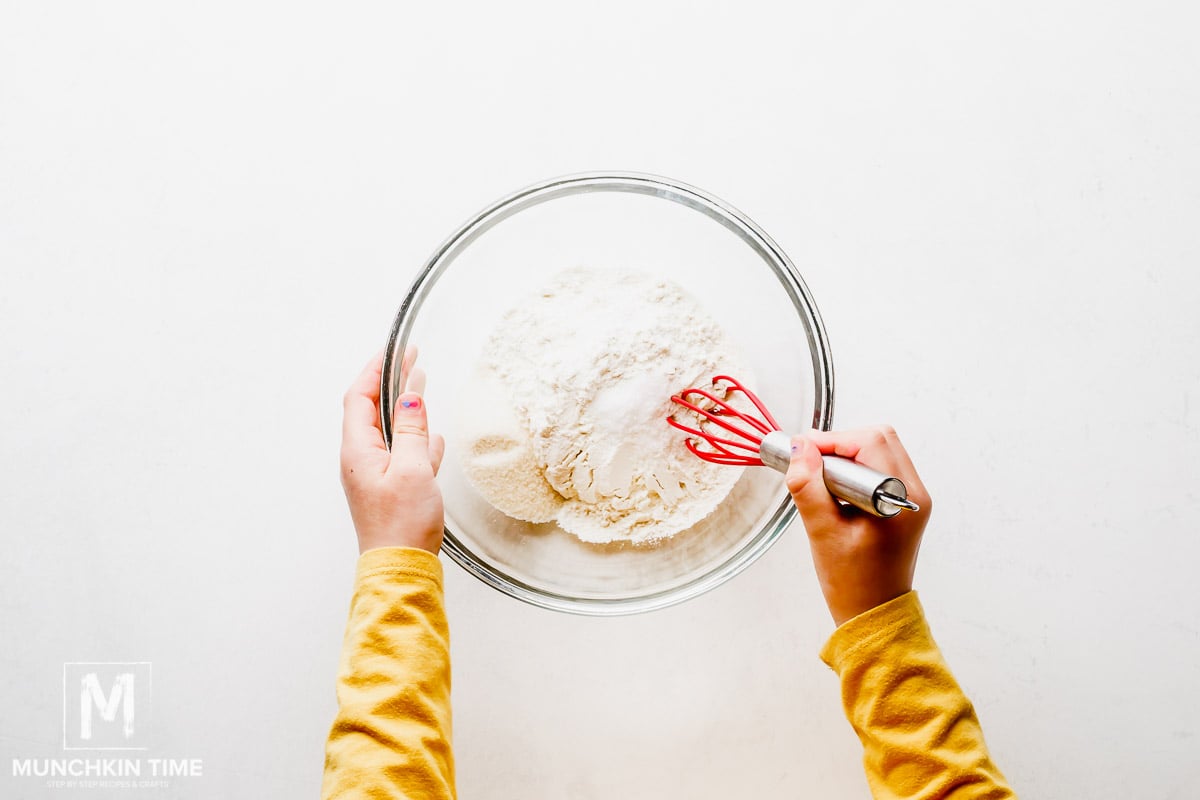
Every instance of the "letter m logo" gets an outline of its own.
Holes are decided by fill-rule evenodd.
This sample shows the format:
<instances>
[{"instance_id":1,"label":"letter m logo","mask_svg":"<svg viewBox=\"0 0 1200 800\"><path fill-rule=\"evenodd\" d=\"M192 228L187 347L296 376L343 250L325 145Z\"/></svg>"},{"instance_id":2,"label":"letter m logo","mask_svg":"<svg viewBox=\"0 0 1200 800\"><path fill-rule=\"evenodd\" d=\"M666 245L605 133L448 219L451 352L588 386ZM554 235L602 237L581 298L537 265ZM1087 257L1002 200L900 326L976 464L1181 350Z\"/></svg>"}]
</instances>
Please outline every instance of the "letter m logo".
<instances>
[{"instance_id":1,"label":"letter m logo","mask_svg":"<svg viewBox=\"0 0 1200 800\"><path fill-rule=\"evenodd\" d=\"M129 750L145 750L149 717L151 665L147 662L67 662L63 669L64 731L64 749Z\"/></svg>"},{"instance_id":2,"label":"letter m logo","mask_svg":"<svg viewBox=\"0 0 1200 800\"><path fill-rule=\"evenodd\" d=\"M135 709L135 681L133 673L125 672L116 675L110 694L106 697L103 693L97 673L89 672L81 678L80 739L89 740L93 739L92 708L97 708L102 719L108 722L115 721L119 704L121 708L123 717L123 733L125 739L131 739L134 733Z\"/></svg>"}]
</instances>

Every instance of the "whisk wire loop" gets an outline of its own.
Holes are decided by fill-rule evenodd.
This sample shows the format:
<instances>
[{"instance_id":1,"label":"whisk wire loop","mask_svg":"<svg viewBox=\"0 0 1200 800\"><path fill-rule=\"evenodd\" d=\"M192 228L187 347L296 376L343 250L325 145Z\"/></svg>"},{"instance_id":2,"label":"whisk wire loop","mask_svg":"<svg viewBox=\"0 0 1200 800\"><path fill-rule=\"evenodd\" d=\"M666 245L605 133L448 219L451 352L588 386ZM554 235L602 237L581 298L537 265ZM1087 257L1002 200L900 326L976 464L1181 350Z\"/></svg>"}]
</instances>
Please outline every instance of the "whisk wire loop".
<instances>
[{"instance_id":1,"label":"whisk wire loop","mask_svg":"<svg viewBox=\"0 0 1200 800\"><path fill-rule=\"evenodd\" d=\"M713 430L705 430L682 423L672 414L667 417L668 423L690 436L684 442L690 452L711 463L748 466L763 466L759 451L764 436L780 429L778 424L759 398L735 379L726 375L717 375L712 380L712 386L724 389L723 398L705 389L689 388L670 398L675 404L696 414L701 418L739 438L730 439ZM733 406L730 401L735 393L743 394L759 413L761 418ZM737 420L750 428L733 423ZM707 448L700 447L700 442L706 443Z\"/></svg>"},{"instance_id":2,"label":"whisk wire loop","mask_svg":"<svg viewBox=\"0 0 1200 800\"><path fill-rule=\"evenodd\" d=\"M767 408L754 392L747 388L740 382L728 375L718 375L713 378L714 385L719 382L729 384L731 392L739 392L748 398L770 427L765 433L769 433L776 430L781 430L781 427ZM754 418L742 415L746 420Z\"/></svg>"},{"instance_id":3,"label":"whisk wire loop","mask_svg":"<svg viewBox=\"0 0 1200 800\"><path fill-rule=\"evenodd\" d=\"M716 452L700 450L692 440L685 440L684 444L689 451L708 462L722 465L745 466L763 466L761 458L746 456L730 453L728 451Z\"/></svg>"},{"instance_id":4,"label":"whisk wire loop","mask_svg":"<svg viewBox=\"0 0 1200 800\"><path fill-rule=\"evenodd\" d=\"M729 376L717 375L711 381L714 392L693 388L685 390L671 397L673 403L696 414L700 419L695 428L676 419L677 409L667 415L667 423L689 435L683 442L691 453L709 463L742 466L768 466L784 473L790 463L788 450L789 436L779 433L781 428L757 395ZM919 511L919 506L908 499L903 482L848 459L826 454L822 459L825 485L834 496L865 512L884 518L894 516L902 510ZM762 417L735 407L731 401L736 392L745 396ZM721 431L726 431L741 440L728 439ZM748 428L735 424L732 420L745 424ZM717 396L714 391L723 391L723 396Z\"/></svg>"},{"instance_id":5,"label":"whisk wire loop","mask_svg":"<svg viewBox=\"0 0 1200 800\"><path fill-rule=\"evenodd\" d=\"M757 447L751 444L723 438L691 427L678 422L672 418L668 418L669 424L693 437L699 438L711 443L713 447L721 453L732 456L738 454L730 452L729 447L737 448L757 453ZM696 439L684 439L685 444L692 444ZM704 454L708 451L693 451L700 455Z\"/></svg>"},{"instance_id":6,"label":"whisk wire loop","mask_svg":"<svg viewBox=\"0 0 1200 800\"><path fill-rule=\"evenodd\" d=\"M695 413L701 417L737 436L743 437L757 446L764 434L769 433L770 429L765 429L762 422L743 415L709 393L702 390L691 389L671 398L675 403ZM686 426L678 422L672 417L668 417L668 422L677 428L706 440L713 438L713 434ZM686 399L692 393L700 394L716 404L719 410L705 408ZM750 424L755 430L749 431L729 422L725 417L736 417Z\"/></svg>"}]
</instances>

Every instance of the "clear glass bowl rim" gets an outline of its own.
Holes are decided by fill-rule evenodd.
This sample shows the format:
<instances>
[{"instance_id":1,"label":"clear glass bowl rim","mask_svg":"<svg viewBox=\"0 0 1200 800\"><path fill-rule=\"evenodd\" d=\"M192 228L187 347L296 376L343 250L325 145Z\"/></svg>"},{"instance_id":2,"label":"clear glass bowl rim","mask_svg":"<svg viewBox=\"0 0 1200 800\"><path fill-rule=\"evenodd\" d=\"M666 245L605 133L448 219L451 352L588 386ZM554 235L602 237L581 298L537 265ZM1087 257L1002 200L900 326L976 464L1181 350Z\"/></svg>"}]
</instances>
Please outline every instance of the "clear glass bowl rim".
<instances>
[{"instance_id":1,"label":"clear glass bowl rim","mask_svg":"<svg viewBox=\"0 0 1200 800\"><path fill-rule=\"evenodd\" d=\"M595 192L623 192L657 197L696 210L734 233L760 256L781 283L804 325L812 358L814 389L812 427L828 431L832 423L834 388L832 357L825 328L809 290L789 257L754 221L728 203L700 189L666 177L634 172L592 172L562 176L538 182L497 200L466 221L437 248L413 282L398 311L387 340L381 378L380 415L385 442L390 449L392 437L391 423L394 400L400 391L402 357L417 314L433 286L454 260L474 241L502 221L526 209L563 197ZM607 599L577 597L545 591L496 570L470 551L447 524L442 548L457 564L486 584L510 596L536 606L557 611L590 616L612 616L646 612L678 604L713 589L746 569L770 548L796 516L795 507L787 497L755 535L719 565L679 586L638 596Z\"/></svg>"}]
</instances>

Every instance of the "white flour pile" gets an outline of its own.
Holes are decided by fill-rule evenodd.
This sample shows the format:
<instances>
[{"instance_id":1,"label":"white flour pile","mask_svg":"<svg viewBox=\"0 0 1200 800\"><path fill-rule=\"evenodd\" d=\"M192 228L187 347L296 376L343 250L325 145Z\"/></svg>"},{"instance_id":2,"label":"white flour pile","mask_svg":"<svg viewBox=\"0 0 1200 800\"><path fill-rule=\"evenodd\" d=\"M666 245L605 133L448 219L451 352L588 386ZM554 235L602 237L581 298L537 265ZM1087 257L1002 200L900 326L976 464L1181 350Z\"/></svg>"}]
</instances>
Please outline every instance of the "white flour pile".
<instances>
[{"instance_id":1,"label":"white flour pile","mask_svg":"<svg viewBox=\"0 0 1200 800\"><path fill-rule=\"evenodd\" d=\"M706 386L715 374L747 375L723 331L680 287L639 273L573 269L558 274L545 289L506 314L485 347L459 428L463 433L463 470L489 503L510 516L534 523L553 521L585 542L648 542L686 530L712 512L737 483L741 469L707 464L686 450L681 433L665 423L672 394L691 386Z\"/></svg>"}]
</instances>

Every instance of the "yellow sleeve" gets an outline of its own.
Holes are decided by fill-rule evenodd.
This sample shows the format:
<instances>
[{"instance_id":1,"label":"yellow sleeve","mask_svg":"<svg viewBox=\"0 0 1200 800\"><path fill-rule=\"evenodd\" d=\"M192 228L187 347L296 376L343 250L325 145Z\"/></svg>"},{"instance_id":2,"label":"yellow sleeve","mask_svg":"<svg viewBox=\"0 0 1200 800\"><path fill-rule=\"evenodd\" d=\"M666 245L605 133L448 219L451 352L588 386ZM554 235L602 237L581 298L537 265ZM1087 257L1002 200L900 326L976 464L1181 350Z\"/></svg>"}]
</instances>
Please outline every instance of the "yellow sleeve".
<instances>
[{"instance_id":1,"label":"yellow sleeve","mask_svg":"<svg viewBox=\"0 0 1200 800\"><path fill-rule=\"evenodd\" d=\"M451 728L449 634L443 603L442 568L438 558L425 550L391 547L370 550L360 556L337 682L338 711L327 742L322 798L455 798Z\"/></svg>"},{"instance_id":2,"label":"yellow sleeve","mask_svg":"<svg viewBox=\"0 0 1200 800\"><path fill-rule=\"evenodd\" d=\"M866 776L875 800L922 800L942 797L957 800L998 800L1016 796L990 758L974 708L956 682L931 635L916 593L910 592L842 624L821 651L821 658L840 676L844 711L863 744Z\"/></svg>"}]
</instances>

